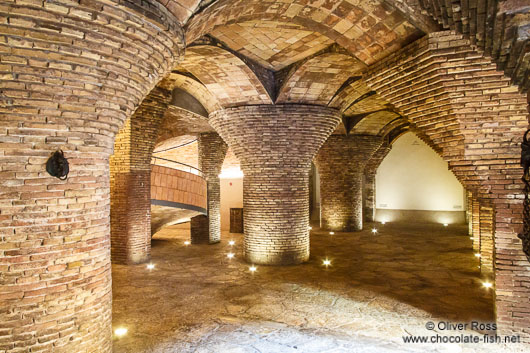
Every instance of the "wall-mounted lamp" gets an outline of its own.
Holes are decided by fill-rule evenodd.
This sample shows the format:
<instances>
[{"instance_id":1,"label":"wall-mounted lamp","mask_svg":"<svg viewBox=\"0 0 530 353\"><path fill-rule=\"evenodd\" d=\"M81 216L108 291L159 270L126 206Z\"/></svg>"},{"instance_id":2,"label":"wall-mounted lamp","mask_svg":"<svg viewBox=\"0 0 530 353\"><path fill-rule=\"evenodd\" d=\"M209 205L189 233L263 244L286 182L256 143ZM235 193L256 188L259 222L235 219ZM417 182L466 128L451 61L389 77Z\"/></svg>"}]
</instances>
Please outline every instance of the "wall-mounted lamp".
<instances>
[{"instance_id":1,"label":"wall-mounted lamp","mask_svg":"<svg viewBox=\"0 0 530 353\"><path fill-rule=\"evenodd\" d=\"M66 180L69 172L69 164L67 160L64 156L63 150L59 150L54 152L48 160L46 164L46 171L52 176L56 177L61 180Z\"/></svg>"}]
</instances>

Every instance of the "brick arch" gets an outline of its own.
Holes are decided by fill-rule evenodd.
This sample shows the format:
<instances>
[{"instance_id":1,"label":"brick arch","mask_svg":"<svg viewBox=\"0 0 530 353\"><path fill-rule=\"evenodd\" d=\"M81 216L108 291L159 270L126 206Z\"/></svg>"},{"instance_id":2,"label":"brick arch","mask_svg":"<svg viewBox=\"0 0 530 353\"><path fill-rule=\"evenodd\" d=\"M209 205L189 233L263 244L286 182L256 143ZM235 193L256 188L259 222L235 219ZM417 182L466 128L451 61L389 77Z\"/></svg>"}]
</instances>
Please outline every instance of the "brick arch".
<instances>
[{"instance_id":1,"label":"brick arch","mask_svg":"<svg viewBox=\"0 0 530 353\"><path fill-rule=\"evenodd\" d=\"M380 135L385 137L390 142L388 143L392 143L403 134L414 128L404 117L399 116L384 126L380 131Z\"/></svg>"},{"instance_id":2,"label":"brick arch","mask_svg":"<svg viewBox=\"0 0 530 353\"><path fill-rule=\"evenodd\" d=\"M151 90L135 112L127 121L125 125L116 136L114 147L114 154L110 157L111 191L111 254L113 262L129 264L146 262L150 257L151 235L151 177L153 152L157 142L181 134L194 133L211 130L205 117L182 108L172 105L172 91L178 87L184 87L195 93L194 97L199 97L204 101L211 97L206 89L199 83L188 77L172 73L163 78L155 88ZM196 125L196 132L181 128L184 122ZM217 102L213 99L206 105L211 108L217 107Z\"/></svg>"},{"instance_id":3,"label":"brick arch","mask_svg":"<svg viewBox=\"0 0 530 353\"><path fill-rule=\"evenodd\" d=\"M358 134L365 134L380 135L383 129L389 124L396 119L401 120L399 114L391 111L385 110L370 113L360 119L353 127L351 131Z\"/></svg>"},{"instance_id":4,"label":"brick arch","mask_svg":"<svg viewBox=\"0 0 530 353\"><path fill-rule=\"evenodd\" d=\"M213 131L208 122L207 118L195 113L173 105L169 105L160 123L155 140L156 142L156 146L165 145L165 148L169 148L167 141L179 136L190 135L196 135L200 133Z\"/></svg>"},{"instance_id":5,"label":"brick arch","mask_svg":"<svg viewBox=\"0 0 530 353\"><path fill-rule=\"evenodd\" d=\"M389 102L430 138L434 145L439 147L444 158L459 176L464 184L468 183L478 190L484 198L490 198L493 186L485 176L491 173L501 173L491 168L478 168L476 163L497 164L518 164L519 154L518 142L527 125L526 100L501 72L497 71L494 63L473 50L467 41L460 36L450 32L441 32L422 39L370 68L365 75L367 84ZM514 168L505 177L515 180L520 179L519 171ZM490 150L502 147L502 153L495 153ZM482 162L477 162L479 155ZM487 143L498 144L492 146Z\"/></svg>"},{"instance_id":6,"label":"brick arch","mask_svg":"<svg viewBox=\"0 0 530 353\"><path fill-rule=\"evenodd\" d=\"M197 45L187 49L185 58L180 64L180 66L190 72L201 81L201 82L217 100L222 107L228 107L249 104L272 104L272 101L267 91L257 76L248 66L245 62L230 52L217 46L203 45Z\"/></svg>"},{"instance_id":7,"label":"brick arch","mask_svg":"<svg viewBox=\"0 0 530 353\"><path fill-rule=\"evenodd\" d=\"M528 124L527 98L519 92L519 87L510 85L510 79L497 69L495 63L474 50L467 39L452 32L440 32L427 36L369 68L365 75L367 85L388 101L419 130L431 140L462 184L486 205L489 222L489 241L494 243L491 255L495 262L497 324L501 332L514 332L528 336L527 325L512 318L526 316L525 310L513 305L514 297L524 307L530 304L530 289L520 284L530 279L520 241L516 235L520 229L522 220L522 191L519 142Z\"/></svg>"},{"instance_id":8,"label":"brick arch","mask_svg":"<svg viewBox=\"0 0 530 353\"><path fill-rule=\"evenodd\" d=\"M390 103L370 88L363 79L362 76L354 76L347 80L343 85L335 94L329 104L331 106L340 109L346 116L362 114L366 114L372 112L386 110L391 111L394 109Z\"/></svg>"},{"instance_id":9,"label":"brick arch","mask_svg":"<svg viewBox=\"0 0 530 353\"><path fill-rule=\"evenodd\" d=\"M221 107L218 101L206 87L206 86L189 76L177 73L170 73L159 84L159 86L170 91L174 90L176 88L180 88L197 99L209 113L221 109Z\"/></svg>"},{"instance_id":10,"label":"brick arch","mask_svg":"<svg viewBox=\"0 0 530 353\"><path fill-rule=\"evenodd\" d=\"M324 53L309 59L299 66L295 67L285 80L278 94L277 103L308 103L322 105L327 105L341 86L348 78L362 70L366 66L352 56L341 53Z\"/></svg>"},{"instance_id":11,"label":"brick arch","mask_svg":"<svg viewBox=\"0 0 530 353\"><path fill-rule=\"evenodd\" d=\"M415 12L423 10L439 23L446 29L451 29L461 34L494 62L498 64L498 69L504 71L522 91L526 91L530 88L528 52L530 44L530 39L528 35L528 27L530 23L528 2L515 0L500 0L480 2L471 2L460 0L452 1L451 5L447 7L445 3L432 0L419 1L421 8L416 7Z\"/></svg>"},{"instance_id":12,"label":"brick arch","mask_svg":"<svg viewBox=\"0 0 530 353\"><path fill-rule=\"evenodd\" d=\"M222 0L213 4L200 13L194 16L187 24L186 38L189 43L211 32L217 27L237 23L259 20L263 20L293 23L324 35L333 40L366 64L372 64L399 48L422 36L423 32L406 20L401 11L383 1L360 2L357 6L345 0L328 1L324 3L320 1L309 1L291 0L279 2L271 0Z\"/></svg>"}]
</instances>

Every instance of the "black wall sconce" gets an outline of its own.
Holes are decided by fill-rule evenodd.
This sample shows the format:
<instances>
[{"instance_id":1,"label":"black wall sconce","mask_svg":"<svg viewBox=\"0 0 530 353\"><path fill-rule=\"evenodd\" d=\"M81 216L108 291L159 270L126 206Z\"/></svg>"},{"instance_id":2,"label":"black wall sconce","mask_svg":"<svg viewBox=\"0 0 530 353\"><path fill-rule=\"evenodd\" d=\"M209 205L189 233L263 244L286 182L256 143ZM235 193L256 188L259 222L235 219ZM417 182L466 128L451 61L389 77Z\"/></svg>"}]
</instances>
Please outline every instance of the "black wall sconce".
<instances>
[{"instance_id":1,"label":"black wall sconce","mask_svg":"<svg viewBox=\"0 0 530 353\"><path fill-rule=\"evenodd\" d=\"M64 156L63 150L58 150L52 154L52 156L48 160L46 164L46 169L48 173L52 176L56 177L61 180L66 180L69 172L69 164L67 160Z\"/></svg>"}]
</instances>

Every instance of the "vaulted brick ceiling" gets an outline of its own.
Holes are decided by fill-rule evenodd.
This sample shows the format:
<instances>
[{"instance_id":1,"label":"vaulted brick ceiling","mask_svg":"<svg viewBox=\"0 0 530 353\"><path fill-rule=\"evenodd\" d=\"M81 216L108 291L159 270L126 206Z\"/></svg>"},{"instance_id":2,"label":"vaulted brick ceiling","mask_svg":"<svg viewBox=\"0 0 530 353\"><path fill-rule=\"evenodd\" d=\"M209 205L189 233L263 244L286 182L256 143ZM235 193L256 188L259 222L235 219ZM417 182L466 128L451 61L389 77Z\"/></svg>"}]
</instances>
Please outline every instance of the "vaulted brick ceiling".
<instances>
[{"instance_id":1,"label":"vaulted brick ceiling","mask_svg":"<svg viewBox=\"0 0 530 353\"><path fill-rule=\"evenodd\" d=\"M305 58L325 48L334 42L325 36L313 31L306 29L299 25L274 21L263 21L255 20L218 27L213 30L211 34L232 49L254 60L264 67L276 71Z\"/></svg>"},{"instance_id":2,"label":"vaulted brick ceiling","mask_svg":"<svg viewBox=\"0 0 530 353\"><path fill-rule=\"evenodd\" d=\"M271 104L272 102L268 93L259 79L246 63L239 58L228 51L218 47L207 45L199 45L187 49L185 59L181 62L179 66L192 73L204 85L223 107L235 106L243 104Z\"/></svg>"},{"instance_id":3,"label":"vaulted brick ceiling","mask_svg":"<svg viewBox=\"0 0 530 353\"><path fill-rule=\"evenodd\" d=\"M288 102L297 103L309 103L323 105L327 105L335 93L347 79L364 68L364 65L351 56L341 53L324 53L308 60L304 62L298 67L293 68L291 74L287 76L277 98L277 103L284 103Z\"/></svg>"},{"instance_id":4,"label":"vaulted brick ceiling","mask_svg":"<svg viewBox=\"0 0 530 353\"><path fill-rule=\"evenodd\" d=\"M254 57L262 57L266 48L254 45L259 44L257 38L262 35L272 39L275 47L283 47L295 38L312 36L314 44L322 46L322 35L342 46L364 63L371 64L422 35L422 31L409 22L397 9L380 0L321 0L317 1L287 0L282 1L264 0L220 0L199 14L193 17L188 24L187 39L190 42L206 34L216 35L228 45L238 43L231 49L251 52ZM236 31L246 23L262 23L259 30L251 26L243 28L242 32ZM284 25L289 25L289 35L275 36L274 32L282 31ZM300 48L309 47L304 41L299 41ZM291 49L292 52L300 55L301 51ZM244 33L245 41L241 43L241 38ZM287 62L283 57L281 61Z\"/></svg>"},{"instance_id":5,"label":"vaulted brick ceiling","mask_svg":"<svg viewBox=\"0 0 530 353\"><path fill-rule=\"evenodd\" d=\"M424 27L434 25L412 19L396 6L388 5L394 1L373 0L220 0L202 4L198 1L179 1L180 5L186 4L194 15L190 15L186 25L188 46L185 57L175 71L190 73L186 80L196 79L196 84L201 84L212 97L205 102L216 102L221 108L246 104L301 103L336 106L346 115L355 127L340 126L335 133L344 133L347 129L364 133L377 134L390 122L397 117L390 104L371 92L359 79L345 85L348 80L361 76L365 68L422 36ZM164 4L169 8L172 0ZM194 86L188 81L187 87Z\"/></svg>"}]
</instances>

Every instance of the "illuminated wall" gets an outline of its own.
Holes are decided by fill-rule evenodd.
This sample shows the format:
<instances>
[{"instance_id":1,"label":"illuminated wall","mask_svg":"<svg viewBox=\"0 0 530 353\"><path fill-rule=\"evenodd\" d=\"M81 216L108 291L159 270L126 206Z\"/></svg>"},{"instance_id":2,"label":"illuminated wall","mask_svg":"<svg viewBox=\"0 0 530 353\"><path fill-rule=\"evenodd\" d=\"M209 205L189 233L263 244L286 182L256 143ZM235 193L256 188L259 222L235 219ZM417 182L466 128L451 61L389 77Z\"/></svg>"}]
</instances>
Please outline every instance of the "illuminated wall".
<instances>
[{"instance_id":1,"label":"illuminated wall","mask_svg":"<svg viewBox=\"0 0 530 353\"><path fill-rule=\"evenodd\" d=\"M456 178L448 169L447 163L413 133L406 133L393 144L392 149L377 170L376 179L376 204L378 209L436 211L464 211L465 207L463 188Z\"/></svg>"}]
</instances>

